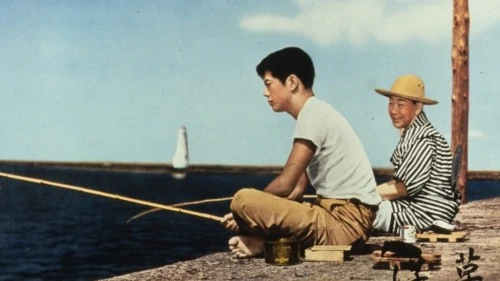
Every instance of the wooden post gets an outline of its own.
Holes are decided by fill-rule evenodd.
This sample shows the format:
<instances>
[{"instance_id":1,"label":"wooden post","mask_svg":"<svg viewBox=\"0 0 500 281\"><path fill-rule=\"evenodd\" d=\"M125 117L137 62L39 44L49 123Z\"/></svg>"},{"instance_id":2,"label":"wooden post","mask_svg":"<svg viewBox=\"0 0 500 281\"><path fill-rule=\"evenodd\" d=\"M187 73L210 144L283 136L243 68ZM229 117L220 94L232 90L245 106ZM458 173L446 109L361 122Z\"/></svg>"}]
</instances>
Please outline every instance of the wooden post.
<instances>
[{"instance_id":1,"label":"wooden post","mask_svg":"<svg viewBox=\"0 0 500 281\"><path fill-rule=\"evenodd\" d=\"M460 172L457 183L457 188L462 196L462 204L467 202L466 192L468 168L468 126L469 104L469 32L470 20L468 4L468 0L453 0L453 31L452 64L453 81L452 100L452 152L458 145L462 145L463 151Z\"/></svg>"}]
</instances>

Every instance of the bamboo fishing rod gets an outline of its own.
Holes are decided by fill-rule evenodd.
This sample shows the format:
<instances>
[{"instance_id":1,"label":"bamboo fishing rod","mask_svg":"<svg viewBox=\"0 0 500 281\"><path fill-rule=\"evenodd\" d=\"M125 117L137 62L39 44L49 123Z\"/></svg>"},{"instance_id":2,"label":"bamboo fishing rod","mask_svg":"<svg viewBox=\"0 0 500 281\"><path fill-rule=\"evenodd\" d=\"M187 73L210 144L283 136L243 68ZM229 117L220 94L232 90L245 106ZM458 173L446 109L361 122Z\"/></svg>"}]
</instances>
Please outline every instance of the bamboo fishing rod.
<instances>
[{"instance_id":1,"label":"bamboo fishing rod","mask_svg":"<svg viewBox=\"0 0 500 281\"><path fill-rule=\"evenodd\" d=\"M103 192L73 185L65 184L34 178L22 176L0 172L1 177L39 184L63 188L92 194L104 197L125 201L156 208L195 216L209 219L221 222L222 218L217 216L212 215L200 212L188 210L147 201L132 198L110 193Z\"/></svg>"}]
</instances>

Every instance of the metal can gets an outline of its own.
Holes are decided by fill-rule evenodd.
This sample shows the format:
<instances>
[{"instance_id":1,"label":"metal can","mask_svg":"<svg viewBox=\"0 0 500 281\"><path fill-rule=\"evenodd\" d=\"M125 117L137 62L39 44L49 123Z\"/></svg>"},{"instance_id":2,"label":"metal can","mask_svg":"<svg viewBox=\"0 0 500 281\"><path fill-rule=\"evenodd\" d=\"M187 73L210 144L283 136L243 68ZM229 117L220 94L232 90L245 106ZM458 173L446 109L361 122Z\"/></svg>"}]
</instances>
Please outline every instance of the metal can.
<instances>
[{"instance_id":1,"label":"metal can","mask_svg":"<svg viewBox=\"0 0 500 281\"><path fill-rule=\"evenodd\" d=\"M415 243L416 241L416 227L412 225L403 225L401 228L400 234L400 238L401 238L403 242L408 243Z\"/></svg>"},{"instance_id":2,"label":"metal can","mask_svg":"<svg viewBox=\"0 0 500 281\"><path fill-rule=\"evenodd\" d=\"M295 239L283 238L273 241L265 241L265 262L270 264L279 265L292 265L300 262L300 249L299 245Z\"/></svg>"}]
</instances>

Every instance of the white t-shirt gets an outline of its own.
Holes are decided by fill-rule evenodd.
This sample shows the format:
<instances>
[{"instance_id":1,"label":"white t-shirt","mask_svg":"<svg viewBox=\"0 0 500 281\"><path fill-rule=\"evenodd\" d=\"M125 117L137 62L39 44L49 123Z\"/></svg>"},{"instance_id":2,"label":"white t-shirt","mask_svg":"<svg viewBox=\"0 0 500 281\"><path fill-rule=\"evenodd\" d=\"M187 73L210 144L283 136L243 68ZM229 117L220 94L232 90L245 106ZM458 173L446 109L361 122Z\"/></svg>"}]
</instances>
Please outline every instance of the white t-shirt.
<instances>
[{"instance_id":1,"label":"white t-shirt","mask_svg":"<svg viewBox=\"0 0 500 281\"><path fill-rule=\"evenodd\" d=\"M348 199L355 198L369 205L378 205L381 199L376 190L376 184L372 168L363 146L347 120L329 104L313 96L306 101L297 118L293 139L303 139L311 141L316 147L315 154L306 170L312 186L316 189L316 194L326 198Z\"/></svg>"}]
</instances>

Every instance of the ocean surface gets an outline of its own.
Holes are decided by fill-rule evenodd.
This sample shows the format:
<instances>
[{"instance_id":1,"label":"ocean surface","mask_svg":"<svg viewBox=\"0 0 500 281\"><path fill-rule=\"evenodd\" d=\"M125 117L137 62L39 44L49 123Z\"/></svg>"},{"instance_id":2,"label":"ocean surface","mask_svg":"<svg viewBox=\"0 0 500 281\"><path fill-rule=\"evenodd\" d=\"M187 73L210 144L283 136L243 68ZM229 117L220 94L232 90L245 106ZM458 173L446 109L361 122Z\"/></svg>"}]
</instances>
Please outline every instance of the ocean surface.
<instances>
[{"instance_id":1,"label":"ocean surface","mask_svg":"<svg viewBox=\"0 0 500 281\"><path fill-rule=\"evenodd\" d=\"M213 253L227 250L227 240L231 234L216 221L184 214L167 211L154 212L127 223L132 216L151 208L137 204L61 188L0 178L0 280L95 280L152 268ZM217 174L191 174L181 181L168 174L158 174L93 171L84 170L0 165L1 172L37 178L101 191L163 204L171 204L188 201L231 196L240 188L246 186L262 188L271 180L272 176L227 175ZM469 181L468 196L470 201L500 195L500 181ZM185 208L219 216L228 212L229 201L192 206Z\"/></svg>"}]
</instances>

